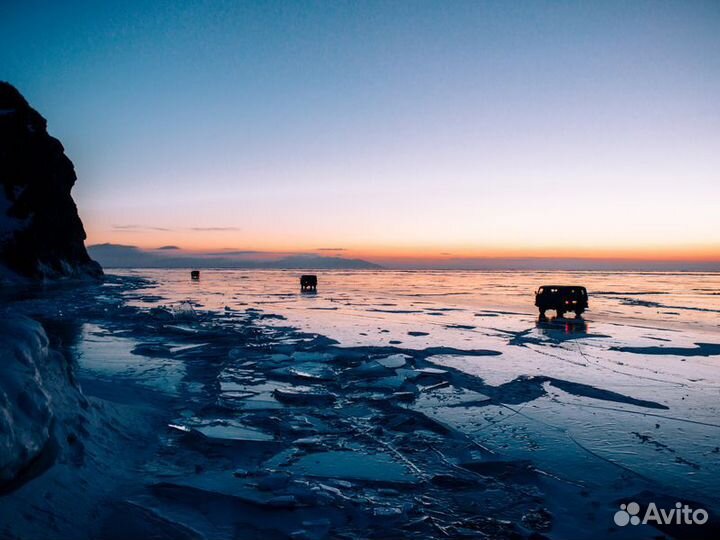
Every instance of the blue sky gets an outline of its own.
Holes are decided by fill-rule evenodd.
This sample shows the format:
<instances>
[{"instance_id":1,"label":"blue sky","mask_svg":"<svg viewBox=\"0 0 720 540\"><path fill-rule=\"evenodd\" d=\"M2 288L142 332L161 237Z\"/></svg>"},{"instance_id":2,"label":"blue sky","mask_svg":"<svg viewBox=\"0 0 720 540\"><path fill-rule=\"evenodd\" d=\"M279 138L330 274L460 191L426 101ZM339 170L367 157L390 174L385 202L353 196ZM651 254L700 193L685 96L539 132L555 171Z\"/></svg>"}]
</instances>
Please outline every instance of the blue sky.
<instances>
[{"instance_id":1,"label":"blue sky","mask_svg":"<svg viewBox=\"0 0 720 540\"><path fill-rule=\"evenodd\" d=\"M171 244L191 249L311 250L319 246L343 246L349 254L380 257L507 256L588 256L707 257L720 252L720 182L720 2L10 2L0 5L0 77L14 84L48 120L50 132L62 140L80 178L74 193L92 243L106 241L150 247Z\"/></svg>"}]
</instances>

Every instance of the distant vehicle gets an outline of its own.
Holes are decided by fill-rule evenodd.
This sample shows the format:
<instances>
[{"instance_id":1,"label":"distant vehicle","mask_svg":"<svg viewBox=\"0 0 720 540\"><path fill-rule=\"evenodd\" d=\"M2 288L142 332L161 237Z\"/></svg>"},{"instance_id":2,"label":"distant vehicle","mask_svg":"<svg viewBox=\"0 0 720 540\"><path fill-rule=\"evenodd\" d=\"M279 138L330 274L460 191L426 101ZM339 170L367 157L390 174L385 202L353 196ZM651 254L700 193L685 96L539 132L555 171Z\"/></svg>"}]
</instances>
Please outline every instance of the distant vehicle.
<instances>
[{"instance_id":1,"label":"distant vehicle","mask_svg":"<svg viewBox=\"0 0 720 540\"><path fill-rule=\"evenodd\" d=\"M191 271L191 279L194 280L199 280L200 278L200 271L196 270L192 270L194 271Z\"/></svg>"},{"instance_id":2,"label":"distant vehicle","mask_svg":"<svg viewBox=\"0 0 720 540\"><path fill-rule=\"evenodd\" d=\"M301 291L315 291L317 288L317 275L303 275L300 277Z\"/></svg>"},{"instance_id":3,"label":"distant vehicle","mask_svg":"<svg viewBox=\"0 0 720 540\"><path fill-rule=\"evenodd\" d=\"M537 291L535 297L535 304L539 310L541 318L545 318L545 311L549 309L556 311L558 317L562 317L565 312L571 311L575 313L576 317L581 317L582 313L588 308L588 295L585 287L573 286L543 285Z\"/></svg>"}]
</instances>

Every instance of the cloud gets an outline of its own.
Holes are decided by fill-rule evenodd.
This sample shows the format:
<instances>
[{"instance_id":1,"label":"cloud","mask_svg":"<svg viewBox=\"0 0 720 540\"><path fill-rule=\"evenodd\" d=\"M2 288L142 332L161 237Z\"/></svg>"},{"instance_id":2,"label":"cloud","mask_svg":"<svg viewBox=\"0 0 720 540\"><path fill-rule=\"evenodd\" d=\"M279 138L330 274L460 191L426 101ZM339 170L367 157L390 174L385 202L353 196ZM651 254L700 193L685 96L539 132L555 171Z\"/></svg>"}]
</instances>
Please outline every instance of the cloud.
<instances>
[{"instance_id":1,"label":"cloud","mask_svg":"<svg viewBox=\"0 0 720 540\"><path fill-rule=\"evenodd\" d=\"M113 225L112 228L117 231L122 232L136 232L159 231L165 232L176 231L185 231L204 232L208 231L212 232L227 231L238 231L242 229L239 227L176 227L172 228L166 227L151 226L136 224L129 224L125 225Z\"/></svg>"},{"instance_id":2,"label":"cloud","mask_svg":"<svg viewBox=\"0 0 720 540\"><path fill-rule=\"evenodd\" d=\"M316 251L347 251L347 249L346 248L336 247L322 247L320 248L316 248Z\"/></svg>"},{"instance_id":3,"label":"cloud","mask_svg":"<svg viewBox=\"0 0 720 540\"><path fill-rule=\"evenodd\" d=\"M194 231L238 231L242 229L238 227L192 227L188 229Z\"/></svg>"},{"instance_id":4,"label":"cloud","mask_svg":"<svg viewBox=\"0 0 720 540\"><path fill-rule=\"evenodd\" d=\"M133 250L139 250L138 246L130 245L119 244L105 243L101 243L99 244L95 244L87 246L88 249L92 248L95 249L112 249Z\"/></svg>"},{"instance_id":5,"label":"cloud","mask_svg":"<svg viewBox=\"0 0 720 540\"><path fill-rule=\"evenodd\" d=\"M260 255L268 253L268 252L252 250L243 250L230 249L226 250L223 250L205 253L204 255L213 256L230 256L234 255L238 256L245 255Z\"/></svg>"},{"instance_id":6,"label":"cloud","mask_svg":"<svg viewBox=\"0 0 720 540\"><path fill-rule=\"evenodd\" d=\"M178 250L182 249L178 246L172 245L165 245L167 246L163 246L156 248L154 249L156 250Z\"/></svg>"},{"instance_id":7,"label":"cloud","mask_svg":"<svg viewBox=\"0 0 720 540\"><path fill-rule=\"evenodd\" d=\"M169 228L148 226L133 224L128 225L113 225L112 228L118 231L138 232L147 231L169 231L173 230Z\"/></svg>"}]
</instances>

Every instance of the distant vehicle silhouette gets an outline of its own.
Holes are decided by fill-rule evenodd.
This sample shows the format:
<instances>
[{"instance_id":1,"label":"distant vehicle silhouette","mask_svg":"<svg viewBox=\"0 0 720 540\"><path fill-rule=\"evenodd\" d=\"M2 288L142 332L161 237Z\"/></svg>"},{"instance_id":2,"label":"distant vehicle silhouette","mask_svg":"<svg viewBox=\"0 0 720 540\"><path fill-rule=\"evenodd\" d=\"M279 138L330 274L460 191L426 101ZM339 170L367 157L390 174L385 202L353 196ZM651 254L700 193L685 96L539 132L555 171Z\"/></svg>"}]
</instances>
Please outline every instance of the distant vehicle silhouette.
<instances>
[{"instance_id":1,"label":"distant vehicle silhouette","mask_svg":"<svg viewBox=\"0 0 720 540\"><path fill-rule=\"evenodd\" d=\"M301 291L316 291L317 287L317 275L302 275L300 278Z\"/></svg>"},{"instance_id":2,"label":"distant vehicle silhouette","mask_svg":"<svg viewBox=\"0 0 720 540\"><path fill-rule=\"evenodd\" d=\"M575 313L576 317L581 317L582 313L588 308L588 295L585 287L573 286L543 285L537 291L535 297L535 304L539 310L541 319L545 318L545 311L549 309L556 311L558 317L562 317L565 312L571 311Z\"/></svg>"},{"instance_id":3,"label":"distant vehicle silhouette","mask_svg":"<svg viewBox=\"0 0 720 540\"><path fill-rule=\"evenodd\" d=\"M192 270L194 271L191 271L191 279L194 280L199 280L200 278L200 271L196 270Z\"/></svg>"}]
</instances>

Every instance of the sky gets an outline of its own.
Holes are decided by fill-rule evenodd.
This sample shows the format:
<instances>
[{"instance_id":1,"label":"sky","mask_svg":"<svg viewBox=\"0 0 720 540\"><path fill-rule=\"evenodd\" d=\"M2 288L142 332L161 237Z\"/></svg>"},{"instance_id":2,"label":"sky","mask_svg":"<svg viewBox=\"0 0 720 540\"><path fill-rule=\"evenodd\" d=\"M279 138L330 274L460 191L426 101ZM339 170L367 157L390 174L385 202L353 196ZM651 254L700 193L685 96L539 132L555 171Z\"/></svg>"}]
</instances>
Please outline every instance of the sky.
<instances>
[{"instance_id":1,"label":"sky","mask_svg":"<svg viewBox=\"0 0 720 540\"><path fill-rule=\"evenodd\" d=\"M150 249L171 244L193 252L235 250L327 254L386 263L518 257L720 261L720 1L477 2L264 2L194 1L50 2L1 0L0 5L0 78L14 84L48 121L48 130L62 141L80 177L73 192L91 244L114 243Z\"/></svg>"}]
</instances>

